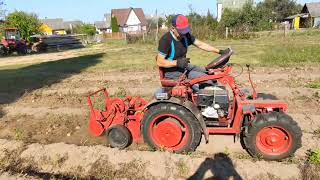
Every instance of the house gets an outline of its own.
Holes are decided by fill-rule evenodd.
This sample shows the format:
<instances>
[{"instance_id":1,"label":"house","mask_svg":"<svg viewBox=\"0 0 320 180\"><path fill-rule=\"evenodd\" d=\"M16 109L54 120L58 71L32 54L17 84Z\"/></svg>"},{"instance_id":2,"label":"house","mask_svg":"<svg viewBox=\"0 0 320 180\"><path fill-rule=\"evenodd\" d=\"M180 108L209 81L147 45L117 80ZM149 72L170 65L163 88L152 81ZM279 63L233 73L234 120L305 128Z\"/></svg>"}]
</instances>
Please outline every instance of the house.
<instances>
[{"instance_id":1,"label":"house","mask_svg":"<svg viewBox=\"0 0 320 180\"><path fill-rule=\"evenodd\" d=\"M116 17L120 32L133 33L137 33L142 32L147 30L147 21L144 12L141 8L128 8L124 9L112 9L111 13L111 17Z\"/></svg>"},{"instance_id":2,"label":"house","mask_svg":"<svg viewBox=\"0 0 320 180\"><path fill-rule=\"evenodd\" d=\"M227 8L233 10L241 9L245 4L245 3L250 2L254 3L253 2L252 0L217 0L217 21L220 22L222 16L223 10Z\"/></svg>"},{"instance_id":3,"label":"house","mask_svg":"<svg viewBox=\"0 0 320 180\"><path fill-rule=\"evenodd\" d=\"M57 18L55 19L43 19L41 20L42 24L40 28L40 31L44 33L46 35L55 35L53 34L62 35L67 35L64 23L62 18Z\"/></svg>"},{"instance_id":4,"label":"house","mask_svg":"<svg viewBox=\"0 0 320 180\"><path fill-rule=\"evenodd\" d=\"M43 19L41 20L42 24L40 28L41 32L42 32L46 35L64 35L72 33L72 30L77 26L83 24L83 22L81 21L65 21L61 18L57 18L55 19Z\"/></svg>"},{"instance_id":5,"label":"house","mask_svg":"<svg viewBox=\"0 0 320 180\"><path fill-rule=\"evenodd\" d=\"M107 22L103 21L96 21L95 20L94 25L98 34L106 33L110 33L111 31L110 23L109 25Z\"/></svg>"},{"instance_id":6,"label":"house","mask_svg":"<svg viewBox=\"0 0 320 180\"><path fill-rule=\"evenodd\" d=\"M112 14L108 13L104 15L104 20L102 21L98 21L94 22L94 27L95 25L96 30L99 34L106 33L110 33L112 32L111 27L111 15Z\"/></svg>"},{"instance_id":7,"label":"house","mask_svg":"<svg viewBox=\"0 0 320 180\"><path fill-rule=\"evenodd\" d=\"M316 27L320 27L320 2L316 2L312 3L307 3L304 5L302 10L301 13L290 16L284 19L284 20L289 22L291 26L291 28L297 29L301 28Z\"/></svg>"}]
</instances>

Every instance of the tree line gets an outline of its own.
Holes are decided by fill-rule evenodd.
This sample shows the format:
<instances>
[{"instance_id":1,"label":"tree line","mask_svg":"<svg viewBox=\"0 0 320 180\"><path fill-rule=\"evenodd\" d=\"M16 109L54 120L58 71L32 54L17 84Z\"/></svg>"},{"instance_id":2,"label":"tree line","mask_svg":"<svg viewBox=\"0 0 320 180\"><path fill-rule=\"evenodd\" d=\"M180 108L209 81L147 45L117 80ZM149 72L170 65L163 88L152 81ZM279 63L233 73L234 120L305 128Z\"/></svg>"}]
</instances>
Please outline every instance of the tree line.
<instances>
[{"instance_id":1,"label":"tree line","mask_svg":"<svg viewBox=\"0 0 320 180\"><path fill-rule=\"evenodd\" d=\"M247 37L249 32L257 31L270 30L274 29L274 25L278 23L286 17L300 12L303 7L294 0L265 0L255 5L254 6L252 1L248 1L243 7L237 10L224 9L224 10L220 23L215 19L212 14L208 11L207 15L200 15L190 8L190 13L187 15L189 19L192 28L193 34L199 38L213 40L224 34L226 26L232 30L232 32L241 38L242 36ZM1 26L10 27L14 27L19 29L23 38L27 38L31 35L41 33L40 28L42 24L36 14L19 11L16 11L9 14L5 17L5 24ZM95 28L89 24L82 24L84 25L79 25L73 29L73 33L79 33L91 35L95 35ZM160 26L164 23L170 28L173 15L169 15L164 19L160 18L158 22ZM112 30L119 31L116 18L112 18ZM3 14L3 2L0 0L0 14ZM156 27L153 21L149 21L150 28Z\"/></svg>"},{"instance_id":2,"label":"tree line","mask_svg":"<svg viewBox=\"0 0 320 180\"><path fill-rule=\"evenodd\" d=\"M213 40L222 36L224 36L226 28L227 27L233 31L234 38L246 38L250 37L250 32L270 30L273 30L277 24L279 24L283 19L287 17L301 12L303 6L299 4L294 0L264 0L255 5L254 5L253 1L248 1L242 8L235 10L228 9L224 9L220 23L216 20L209 11L205 16L197 14L191 7L190 12L187 16L189 18L190 24L192 28L192 33L196 36L202 39L206 39ZM170 28L172 19L174 15L166 16L165 23Z\"/></svg>"}]
</instances>

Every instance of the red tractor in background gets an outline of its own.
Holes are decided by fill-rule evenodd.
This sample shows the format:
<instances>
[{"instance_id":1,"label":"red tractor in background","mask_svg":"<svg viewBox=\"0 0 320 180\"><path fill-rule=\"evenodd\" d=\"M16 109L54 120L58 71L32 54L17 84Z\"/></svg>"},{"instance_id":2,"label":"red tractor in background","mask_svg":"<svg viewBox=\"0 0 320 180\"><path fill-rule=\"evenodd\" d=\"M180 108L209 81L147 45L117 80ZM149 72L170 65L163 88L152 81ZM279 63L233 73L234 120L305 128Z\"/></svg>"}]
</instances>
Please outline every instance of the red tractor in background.
<instances>
[{"instance_id":1,"label":"red tractor in background","mask_svg":"<svg viewBox=\"0 0 320 180\"><path fill-rule=\"evenodd\" d=\"M5 28L3 31L3 35L5 35L1 38L0 49L0 56L4 56L14 53L12 52L16 52L19 54L23 55L27 54L28 50L26 41L21 39L20 33L18 29L14 28Z\"/></svg>"},{"instance_id":2,"label":"red tractor in background","mask_svg":"<svg viewBox=\"0 0 320 180\"><path fill-rule=\"evenodd\" d=\"M96 136L100 136L104 134L107 138L109 143L112 147L123 148L127 147L132 141L137 142L143 139L149 146L155 150L163 149L177 153L181 153L194 151L200 143L203 134L207 144L209 141L209 134L213 134L233 135L240 138L242 146L250 155L259 157L269 160L280 160L288 157L294 154L297 149L301 147L301 143L302 131L298 125L287 113L288 107L286 103L266 94L257 94L251 79L249 64L247 67L250 81L252 87L252 91L243 89L235 82L235 78L232 75L233 65L228 63L233 52L230 48L228 53L223 55L214 60L206 66L208 76L190 80L186 78L186 73L177 80L165 79L163 71L160 67L160 79L162 86L155 94L154 100L148 103L144 99L137 97L127 97L123 100L118 98L111 98L105 88L89 95L88 100L90 108L89 131ZM94 107L91 97L100 92L104 92L105 98L105 108L101 110ZM218 82L218 86L193 91L192 86L209 80L213 80Z\"/></svg>"}]
</instances>

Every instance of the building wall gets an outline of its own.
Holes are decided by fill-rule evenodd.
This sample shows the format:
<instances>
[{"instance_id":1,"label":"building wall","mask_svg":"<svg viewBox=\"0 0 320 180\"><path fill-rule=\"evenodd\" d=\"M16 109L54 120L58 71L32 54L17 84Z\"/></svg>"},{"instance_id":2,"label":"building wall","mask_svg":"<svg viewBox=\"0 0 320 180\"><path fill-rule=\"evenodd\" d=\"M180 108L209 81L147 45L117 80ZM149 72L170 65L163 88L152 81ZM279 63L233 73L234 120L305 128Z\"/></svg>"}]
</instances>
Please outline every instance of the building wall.
<instances>
[{"instance_id":1,"label":"building wall","mask_svg":"<svg viewBox=\"0 0 320 180\"><path fill-rule=\"evenodd\" d=\"M122 32L129 32L127 33L134 32L139 32L144 31L146 30L146 26L141 26L141 23L139 19L133 10L130 13L126 24L127 26L122 28Z\"/></svg>"},{"instance_id":2,"label":"building wall","mask_svg":"<svg viewBox=\"0 0 320 180\"><path fill-rule=\"evenodd\" d=\"M217 6L217 20L219 23L222 17L222 4L218 3Z\"/></svg>"},{"instance_id":3,"label":"building wall","mask_svg":"<svg viewBox=\"0 0 320 180\"><path fill-rule=\"evenodd\" d=\"M227 8L231 9L235 10L233 9L238 9L242 8L244 4L248 1L250 0L217 0L217 4L222 4L222 8Z\"/></svg>"},{"instance_id":4,"label":"building wall","mask_svg":"<svg viewBox=\"0 0 320 180\"><path fill-rule=\"evenodd\" d=\"M222 16L223 10L227 8L232 10L241 9L244 5L247 2L252 0L217 0L217 21L220 22Z\"/></svg>"}]
</instances>

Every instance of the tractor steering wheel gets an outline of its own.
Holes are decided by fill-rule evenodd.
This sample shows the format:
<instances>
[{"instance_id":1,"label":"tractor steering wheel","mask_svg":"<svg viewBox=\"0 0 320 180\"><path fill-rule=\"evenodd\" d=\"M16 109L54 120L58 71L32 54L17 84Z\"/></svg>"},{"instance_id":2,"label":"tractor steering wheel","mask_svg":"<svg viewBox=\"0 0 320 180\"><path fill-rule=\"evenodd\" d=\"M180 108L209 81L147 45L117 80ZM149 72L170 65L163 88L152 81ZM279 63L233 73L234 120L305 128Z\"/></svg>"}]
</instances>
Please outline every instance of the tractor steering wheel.
<instances>
[{"instance_id":1,"label":"tractor steering wheel","mask_svg":"<svg viewBox=\"0 0 320 180\"><path fill-rule=\"evenodd\" d=\"M228 48L226 53L222 55L215 59L205 67L207 70L212 69L216 69L221 67L225 65L229 62L230 58L233 53L232 49Z\"/></svg>"}]
</instances>

